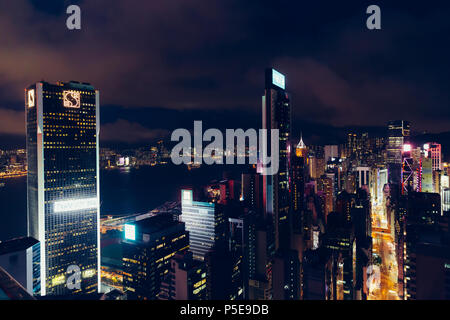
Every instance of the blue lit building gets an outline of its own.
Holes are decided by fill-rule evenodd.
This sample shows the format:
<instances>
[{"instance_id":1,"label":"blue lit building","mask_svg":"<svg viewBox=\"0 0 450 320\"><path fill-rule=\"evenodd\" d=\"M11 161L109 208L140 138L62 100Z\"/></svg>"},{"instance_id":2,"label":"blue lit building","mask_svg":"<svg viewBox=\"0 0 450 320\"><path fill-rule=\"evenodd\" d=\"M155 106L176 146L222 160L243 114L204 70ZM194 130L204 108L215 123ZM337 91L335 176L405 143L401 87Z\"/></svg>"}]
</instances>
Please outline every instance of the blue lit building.
<instances>
[{"instance_id":1,"label":"blue lit building","mask_svg":"<svg viewBox=\"0 0 450 320\"><path fill-rule=\"evenodd\" d=\"M162 280L169 271L171 267L170 259L178 253L182 253L188 250L189 246L189 236L185 229L184 224L174 220L172 215L167 213L162 213L136 222L132 224L125 224L124 229L124 237L122 241L123 253L123 285L128 297L131 299L150 300L157 299L160 292Z\"/></svg>"}]
</instances>

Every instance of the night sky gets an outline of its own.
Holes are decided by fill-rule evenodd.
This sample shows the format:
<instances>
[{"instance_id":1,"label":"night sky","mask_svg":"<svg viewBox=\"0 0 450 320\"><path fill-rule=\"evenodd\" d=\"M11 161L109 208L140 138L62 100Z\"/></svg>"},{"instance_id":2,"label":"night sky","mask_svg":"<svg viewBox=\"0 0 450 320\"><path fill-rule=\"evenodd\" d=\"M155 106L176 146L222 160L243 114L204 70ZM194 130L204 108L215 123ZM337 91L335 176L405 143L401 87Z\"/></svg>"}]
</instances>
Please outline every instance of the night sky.
<instances>
[{"instance_id":1,"label":"night sky","mask_svg":"<svg viewBox=\"0 0 450 320\"><path fill-rule=\"evenodd\" d=\"M75 80L90 83L100 90L102 123L101 139L103 143L144 143L169 134L171 130L180 127L192 128L194 120L205 120L204 126L231 128L259 126L265 67L273 66L287 76L287 89L292 96L294 136L299 136L301 130L310 139L346 126L381 127L390 119L410 119L414 132L450 132L450 43L450 1L331 1L201 0L52 1L36 0L0 0L0 146L15 141L24 145L24 87L41 80L50 82ZM70 32L66 27L66 7L71 4L79 4L82 11L82 30ZM382 29L371 31L366 28L366 7L374 3L381 7Z\"/></svg>"}]
</instances>

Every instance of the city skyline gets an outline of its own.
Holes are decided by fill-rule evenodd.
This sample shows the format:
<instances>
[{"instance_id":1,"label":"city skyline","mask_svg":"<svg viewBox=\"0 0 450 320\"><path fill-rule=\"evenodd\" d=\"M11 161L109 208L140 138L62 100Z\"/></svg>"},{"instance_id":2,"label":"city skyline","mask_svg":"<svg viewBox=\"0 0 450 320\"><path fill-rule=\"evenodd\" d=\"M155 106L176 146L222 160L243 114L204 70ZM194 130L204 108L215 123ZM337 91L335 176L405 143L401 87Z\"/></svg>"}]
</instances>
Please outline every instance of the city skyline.
<instances>
[{"instance_id":1,"label":"city skyline","mask_svg":"<svg viewBox=\"0 0 450 320\"><path fill-rule=\"evenodd\" d=\"M0 30L9 30L0 42L0 108L0 300L138 300L147 301L204 300L191 306L166 308L181 315L205 312L211 317L230 310L229 304L236 303L238 314L270 315L273 301L327 300L450 300L450 96L448 76L450 46L441 32L449 25L450 6L418 8L418 2L404 4L319 4L263 0L259 2L236 0L215 3L200 0L163 2L110 2L18 0L0 4ZM203 307L203 303L219 303L221 309ZM20 12L25 22L16 23Z\"/></svg>"}]
</instances>

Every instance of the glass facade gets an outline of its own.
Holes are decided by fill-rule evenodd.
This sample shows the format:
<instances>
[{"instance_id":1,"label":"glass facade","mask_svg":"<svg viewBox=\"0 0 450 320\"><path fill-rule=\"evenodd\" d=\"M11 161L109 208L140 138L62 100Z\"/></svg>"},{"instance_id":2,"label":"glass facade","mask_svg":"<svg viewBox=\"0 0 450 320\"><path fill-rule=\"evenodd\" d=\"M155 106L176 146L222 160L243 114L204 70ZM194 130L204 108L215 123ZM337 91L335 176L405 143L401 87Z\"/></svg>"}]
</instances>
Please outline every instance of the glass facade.
<instances>
[{"instance_id":1,"label":"glass facade","mask_svg":"<svg viewBox=\"0 0 450 320\"><path fill-rule=\"evenodd\" d=\"M291 132L291 109L289 96L284 89L284 79L283 86L276 85L279 81L273 78L273 69L266 69L266 83L265 94L263 98L263 129L268 129L268 141L271 141L270 134L270 129L279 129L279 169L278 173L271 176L264 176L263 188L265 205L265 211L273 217L275 230L275 248L288 248L290 245L291 223L290 219L289 164L290 153L289 150L289 143ZM271 154L271 149L268 142L268 154Z\"/></svg>"},{"instance_id":2,"label":"glass facade","mask_svg":"<svg viewBox=\"0 0 450 320\"><path fill-rule=\"evenodd\" d=\"M99 102L99 93L90 85L76 82L52 84L41 82L28 88L26 97L28 171L28 222L29 234L40 241L41 295L59 295L92 293L99 291L99 199L98 144L99 122L98 114ZM72 277L67 272L69 267L79 269L80 273L71 287L66 286ZM34 95L34 99L29 98Z\"/></svg>"},{"instance_id":3,"label":"glass facade","mask_svg":"<svg viewBox=\"0 0 450 320\"><path fill-rule=\"evenodd\" d=\"M206 202L193 201L193 197L192 190L182 190L182 211L181 220L185 223L186 229L189 233L190 239L190 250L193 254L194 258L203 260L206 253L219 241L225 239L226 222L223 213L220 213L215 204Z\"/></svg>"}]
</instances>

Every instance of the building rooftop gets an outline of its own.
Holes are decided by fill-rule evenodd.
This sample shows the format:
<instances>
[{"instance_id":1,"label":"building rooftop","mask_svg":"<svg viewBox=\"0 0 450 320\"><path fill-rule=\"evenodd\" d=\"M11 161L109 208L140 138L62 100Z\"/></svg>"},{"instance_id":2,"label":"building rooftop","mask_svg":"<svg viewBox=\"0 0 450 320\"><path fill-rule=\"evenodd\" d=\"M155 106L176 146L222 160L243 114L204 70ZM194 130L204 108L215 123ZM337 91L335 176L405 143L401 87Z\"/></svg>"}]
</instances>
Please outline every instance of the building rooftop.
<instances>
[{"instance_id":1,"label":"building rooftop","mask_svg":"<svg viewBox=\"0 0 450 320\"><path fill-rule=\"evenodd\" d=\"M30 237L20 237L22 238L17 238L1 242L0 243L0 255L8 254L10 253L28 249L29 248L39 242L39 241L34 238Z\"/></svg>"},{"instance_id":2,"label":"building rooftop","mask_svg":"<svg viewBox=\"0 0 450 320\"><path fill-rule=\"evenodd\" d=\"M157 215L135 222L135 224L140 231L146 233L155 233L175 225L182 224L174 220L172 215L168 213L162 213Z\"/></svg>"}]
</instances>

